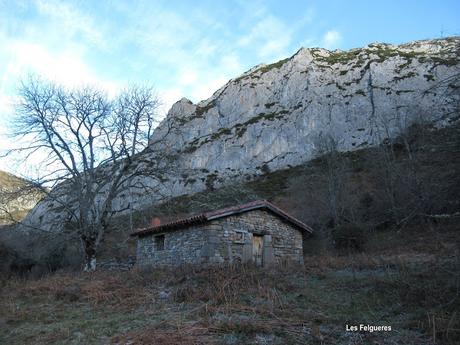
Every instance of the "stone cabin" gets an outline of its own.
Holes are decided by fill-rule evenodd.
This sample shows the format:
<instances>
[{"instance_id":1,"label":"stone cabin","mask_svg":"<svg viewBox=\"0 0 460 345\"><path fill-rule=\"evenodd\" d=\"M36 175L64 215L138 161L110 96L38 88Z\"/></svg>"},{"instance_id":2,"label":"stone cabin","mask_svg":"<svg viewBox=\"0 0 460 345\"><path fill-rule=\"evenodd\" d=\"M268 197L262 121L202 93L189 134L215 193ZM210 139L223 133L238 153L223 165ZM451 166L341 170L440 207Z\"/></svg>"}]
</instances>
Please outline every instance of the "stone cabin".
<instances>
[{"instance_id":1,"label":"stone cabin","mask_svg":"<svg viewBox=\"0 0 460 345\"><path fill-rule=\"evenodd\" d=\"M130 235L137 237L137 265L141 267L152 266L172 266L186 264L244 263L252 262L259 266L269 266L273 264L296 263L303 264L303 236L312 234L312 229L305 224L264 199L245 204L204 213L164 224L157 223L147 228L139 229Z\"/></svg>"}]
</instances>

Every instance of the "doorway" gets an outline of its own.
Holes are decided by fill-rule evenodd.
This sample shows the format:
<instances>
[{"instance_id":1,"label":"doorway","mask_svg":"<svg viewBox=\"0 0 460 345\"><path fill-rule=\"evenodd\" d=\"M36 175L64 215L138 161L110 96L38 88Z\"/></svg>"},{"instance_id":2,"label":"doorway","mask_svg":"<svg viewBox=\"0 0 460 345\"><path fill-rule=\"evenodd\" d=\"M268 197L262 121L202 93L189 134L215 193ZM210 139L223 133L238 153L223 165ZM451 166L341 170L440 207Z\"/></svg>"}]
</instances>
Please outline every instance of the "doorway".
<instances>
[{"instance_id":1,"label":"doorway","mask_svg":"<svg viewBox=\"0 0 460 345\"><path fill-rule=\"evenodd\" d=\"M257 266L263 266L263 235L258 235L254 234L253 237L253 261L256 265Z\"/></svg>"}]
</instances>

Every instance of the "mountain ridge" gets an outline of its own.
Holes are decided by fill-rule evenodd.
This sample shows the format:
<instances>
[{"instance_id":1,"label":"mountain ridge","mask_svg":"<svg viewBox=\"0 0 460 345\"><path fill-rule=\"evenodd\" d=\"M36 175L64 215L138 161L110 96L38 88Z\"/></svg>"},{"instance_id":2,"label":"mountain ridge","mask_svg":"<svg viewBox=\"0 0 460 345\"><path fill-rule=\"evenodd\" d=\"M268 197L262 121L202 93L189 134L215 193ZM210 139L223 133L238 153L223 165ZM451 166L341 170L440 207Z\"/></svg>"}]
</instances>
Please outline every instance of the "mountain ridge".
<instances>
[{"instance_id":1,"label":"mountain ridge","mask_svg":"<svg viewBox=\"0 0 460 345\"><path fill-rule=\"evenodd\" d=\"M259 65L231 80L207 99L195 104L184 98L175 103L154 132L147 150L138 156L139 164L156 164L169 167L170 172L157 186L145 179L140 182L155 188L157 192L147 193L131 190L118 198L115 207L121 209L129 207L129 211L137 210L164 200L164 196L171 197L212 189L238 179L250 179L267 172L298 165L321 154L321 142L331 139L339 152L376 145L389 137L395 137L414 122L428 122L437 127L448 126L458 120L452 110L459 101L459 80L444 82L458 73L460 37L419 41L396 46L387 44L371 44L363 48L356 48L346 51L331 51L321 48L301 48L292 57L267 65ZM44 202L37 206L27 219L33 224L40 218L40 225L52 224L56 216Z\"/></svg>"},{"instance_id":2,"label":"mountain ridge","mask_svg":"<svg viewBox=\"0 0 460 345\"><path fill-rule=\"evenodd\" d=\"M289 78L298 77L309 69L333 69L330 65L317 64L318 59L329 61L335 69L339 68L338 76L334 75L328 80L319 80L318 88L325 94L315 93L312 98L330 98L334 101L325 100L326 105L335 106L334 102L342 103L352 109L361 106L353 112L364 118L363 114L375 112L375 99L368 101L370 107L362 104L366 99L358 100L355 105L351 100L341 100L333 99L339 97L357 99L352 96L375 97L376 93L384 91L384 98L394 92L397 99L410 100L414 97L405 95L414 92L417 88L404 88L408 79L414 79L416 72L409 70L405 75L399 75L401 69L407 69L416 57L427 65L427 70L453 66L458 64L458 38L446 40L422 41L404 45L404 47L416 46L418 50L407 51L407 47L400 51L390 45L377 46L376 44L369 45L372 49L354 49L344 52L331 52L324 49L301 49L290 58L250 70L239 77L231 80L207 100L195 104L183 99L173 105L166 118L153 135L162 136L162 127L172 127L178 124L182 133L170 141L176 143L176 149L195 154L198 149L214 140L233 135L239 138L243 137L250 126L258 123L279 120L293 113L299 113L304 119L313 112L298 102L292 104L292 99L302 99L302 95L295 97L298 89L302 90L299 83L290 88L283 85L281 92L292 92L288 97L276 97L276 89L263 94L265 90L259 90L255 101L248 100L241 102L242 93L256 89L258 81L268 74L278 72L294 61L294 67L301 67ZM377 63L377 74L379 65L389 59L393 59L393 66L398 62L398 75L393 74L396 86L393 91L387 86L378 85L368 72L373 67L372 63ZM429 88L436 77L432 74L418 73L425 85L416 80L418 88L422 92ZM225 95L231 87L245 87L243 92L231 92L227 98L239 99L239 104L222 105ZM366 142L366 139L344 146L343 150ZM311 93L316 92L309 84L308 78L303 78L307 80L304 86ZM192 164L189 160L188 165L192 168L204 168L204 164ZM312 110L326 114L328 109L317 108ZM247 121L242 121L231 113L240 114ZM191 122L197 123L190 128L182 128ZM370 58L362 54L373 54L374 51L376 57ZM339 94L344 91L354 91L354 94ZM370 127L368 122L357 128ZM255 126L254 132L260 130L261 126ZM432 51L427 55L422 55L423 51ZM351 68L347 68L352 62L357 63ZM267 83L274 83L269 77ZM359 61L364 66L356 66ZM172 126L168 126L168 121L172 122ZM395 107L404 106L396 103ZM429 102L421 105L427 107ZM273 155L264 161L274 158ZM262 88L267 86L262 82ZM309 102L315 101L309 98ZM205 121L206 116L209 121Z\"/></svg>"}]
</instances>

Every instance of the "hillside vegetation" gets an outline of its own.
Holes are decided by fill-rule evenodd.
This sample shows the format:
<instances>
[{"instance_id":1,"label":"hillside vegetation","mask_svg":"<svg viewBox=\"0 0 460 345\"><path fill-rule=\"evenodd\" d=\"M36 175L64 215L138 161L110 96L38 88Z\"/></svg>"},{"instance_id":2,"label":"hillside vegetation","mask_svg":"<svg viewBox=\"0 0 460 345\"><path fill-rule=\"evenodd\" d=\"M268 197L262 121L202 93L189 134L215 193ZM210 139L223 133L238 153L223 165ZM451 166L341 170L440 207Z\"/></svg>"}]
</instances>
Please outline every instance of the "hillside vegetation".
<instances>
[{"instance_id":1,"label":"hillside vegetation","mask_svg":"<svg viewBox=\"0 0 460 345\"><path fill-rule=\"evenodd\" d=\"M452 125L458 121L459 89L459 36L440 39L418 41L396 46L382 43L345 51L333 51L317 48L303 48L289 58L267 65L260 65L226 83L209 98L196 104L184 98L175 103L150 137L148 148L133 159L136 171L145 170L149 173L133 181L135 185L117 194L113 202L117 210L136 210L142 213L146 206L159 204L170 198L204 192L234 183L241 178L253 179L257 176L281 170L287 171L328 152L332 153L326 161L329 176L339 176L341 167L336 165L335 151L343 152L372 147L393 139L411 124L425 122L437 127ZM29 224L42 230L60 232L68 223L60 221L71 217L60 204L48 198L32 211L27 219ZM383 151L379 169L387 175L384 182L386 197L391 204L392 221L401 221L404 210L397 205L398 194L391 167L397 155L407 149L407 143L403 140L391 150ZM409 172L405 189L419 194L415 165L410 157L405 164ZM327 201L333 208L334 224L344 218L342 202L334 196ZM334 177L327 188L343 195L339 187L345 182ZM348 209L346 218L354 221L354 217ZM104 175L109 181L113 181L110 174ZM75 229L90 229L90 225ZM99 209L95 214L106 214ZM83 223L73 219L74 224Z\"/></svg>"},{"instance_id":2,"label":"hillside vegetation","mask_svg":"<svg viewBox=\"0 0 460 345\"><path fill-rule=\"evenodd\" d=\"M204 192L174 198L163 204L136 212L129 216L119 218L106 242L102 257L121 257L134 254L134 240L126 241L127 234L134 228L148 226L152 217L159 217L166 221L205 211L258 199L268 199L311 226L315 229L315 237L305 242L306 254L312 251L319 253L333 249L339 231L349 232L352 238L354 229L360 233L363 250L371 246L372 238L396 231L401 232L407 227L416 226L424 228L426 223L446 219L459 220L460 197L460 124L441 129L417 125L395 140L376 147L341 153L333 150L305 164L273 172L267 170L266 174L251 181L234 184L218 189L209 188Z\"/></svg>"},{"instance_id":3,"label":"hillside vegetation","mask_svg":"<svg viewBox=\"0 0 460 345\"><path fill-rule=\"evenodd\" d=\"M100 271L88 274L68 270L72 264L78 269L78 261L68 261L77 254L66 249L72 242L59 240L36 242L19 241L23 253L36 252L35 260L25 256L9 257L10 268L23 275L1 280L0 319L0 343L11 344L342 344L457 344L460 340L460 293L460 247L457 211L459 200L459 126L439 130L419 128L409 136L412 159L416 158L418 182L425 202L419 203L419 189L413 190L402 176L409 177L408 153L402 144L404 138L378 148L325 155L307 164L276 172L268 172L256 180L215 190L174 199L162 205L119 219L107 237L101 259L122 262L134 254L135 243L126 236L131 227L147 225L152 216L161 216L163 220L256 198L270 199L314 227L315 236L305 240L305 267L279 268L264 270L244 266L212 268L185 267L173 270L129 271ZM394 215L385 187L386 180L378 163L388 148L395 153L395 161L384 161L399 173ZM346 332L346 325L391 325L391 332ZM333 191L338 188L343 192L336 199L340 212L337 223L330 209ZM360 235L361 241L340 241L341 236L350 239ZM49 269L59 271L46 274Z\"/></svg>"},{"instance_id":4,"label":"hillside vegetation","mask_svg":"<svg viewBox=\"0 0 460 345\"><path fill-rule=\"evenodd\" d=\"M9 273L20 273L1 282L0 319L0 342L15 344L311 344L457 344L460 340L460 243L458 222L460 199L460 125L440 129L418 124L400 136L377 147L342 153L326 145L323 155L305 164L274 172L266 168L262 177L216 189L211 184L206 192L174 198L166 203L119 218L105 239L100 261L124 262L135 254L135 242L127 236L132 228L148 225L152 217L159 216L165 221L190 214L260 198L269 199L313 227L316 234L304 241L305 267L286 267L264 270L244 266L212 268L185 267L173 270L129 271L101 271L90 274L77 273L69 268L80 269L75 250L78 243L66 238L40 241L15 240L22 255L10 256ZM346 332L346 325L391 325L391 332Z\"/></svg>"},{"instance_id":5,"label":"hillside vegetation","mask_svg":"<svg viewBox=\"0 0 460 345\"><path fill-rule=\"evenodd\" d=\"M0 225L13 223L22 220L25 216L36 204L39 201L45 196L45 191L41 188L34 185L30 182L6 172L0 170Z\"/></svg>"},{"instance_id":6,"label":"hillside vegetation","mask_svg":"<svg viewBox=\"0 0 460 345\"><path fill-rule=\"evenodd\" d=\"M250 181L233 184L215 190L210 183L208 191L174 198L157 206L137 211L132 214L117 218L104 240L99 259L103 261L112 260L123 262L135 255L135 241L127 235L133 229L147 226L153 217L160 217L163 222L192 214L258 199L268 199L314 228L314 236L304 243L306 255L326 253L331 251L372 250L375 239L386 238L384 242L377 240L380 246L392 247L399 240L395 233L405 233L408 228L419 227L424 231L429 223L446 220L457 221L460 202L460 125L455 125L444 129L416 126L403 136L378 147L343 153L332 151L308 163L282 170L271 172L267 168L265 174ZM16 254L4 255L12 259L2 261L2 268L8 270L12 264L16 270L30 270L34 265L54 270L69 264L80 267L79 243L71 237L54 235L50 239L37 234L24 237L16 232L7 239L5 231L1 242ZM17 262L18 255L24 259ZM352 240L358 236L359 240Z\"/></svg>"},{"instance_id":7,"label":"hillside vegetation","mask_svg":"<svg viewBox=\"0 0 460 345\"><path fill-rule=\"evenodd\" d=\"M110 114L111 105L96 107L111 120L116 117L115 132L107 129L105 120L93 128L98 133L113 134L120 147L110 153L121 152L124 158L95 169L93 164L72 161L71 175L85 178L69 181L36 206L47 192L28 181L0 171L0 344L319 344L377 344L451 345L460 344L460 71L460 37L412 42L396 46L381 43L347 51L303 48L288 59L256 67L225 84L208 99L195 104L185 98L175 103L151 136L151 111L135 101L149 118L144 150L137 154L138 132L129 128L137 116L119 117L131 108L120 99L118 110ZM142 271L135 267L136 240L128 235L137 228L149 226L155 216L165 221L265 198L313 228L315 233L304 238L304 266L261 268L243 265L205 267L155 268ZM94 137L89 129L88 144L81 144L79 128L75 133L64 100L74 98L51 86L50 90L58 90L50 120L63 118L77 138L75 144L58 143L70 156L74 146L89 150L93 158ZM391 331L349 332L346 326L391 326ZM27 130L34 130L35 123L45 123L39 110L34 123L26 106L23 113ZM97 272L82 273L86 253L86 268L94 269L97 257ZM32 208L24 223L12 226ZM69 191L76 185L81 188L74 198ZM38 97L47 106L51 98ZM130 150L123 138L132 138ZM92 121L94 115L84 115L83 119ZM80 175L81 165L89 168Z\"/></svg>"},{"instance_id":8,"label":"hillside vegetation","mask_svg":"<svg viewBox=\"0 0 460 345\"><path fill-rule=\"evenodd\" d=\"M0 306L0 342L7 344L252 344L456 344L460 339L460 320L457 314L460 307L458 292L459 276L459 260L444 251L444 257L423 254L393 255L308 256L305 267L281 268L266 270L250 267L194 268L188 267L172 270L97 272L91 274L62 272L36 280L11 280L2 284ZM391 325L391 332L346 332L346 325Z\"/></svg>"}]
</instances>

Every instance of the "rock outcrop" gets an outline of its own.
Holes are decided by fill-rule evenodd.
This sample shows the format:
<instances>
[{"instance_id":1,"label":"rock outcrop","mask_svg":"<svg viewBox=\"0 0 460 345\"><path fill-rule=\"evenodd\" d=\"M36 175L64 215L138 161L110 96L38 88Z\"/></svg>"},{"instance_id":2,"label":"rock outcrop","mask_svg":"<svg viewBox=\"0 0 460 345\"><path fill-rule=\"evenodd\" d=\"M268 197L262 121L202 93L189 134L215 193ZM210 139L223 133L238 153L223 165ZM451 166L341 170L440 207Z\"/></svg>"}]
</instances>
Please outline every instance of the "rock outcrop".
<instances>
[{"instance_id":1,"label":"rock outcrop","mask_svg":"<svg viewBox=\"0 0 460 345\"><path fill-rule=\"evenodd\" d=\"M172 172L164 177L157 193L132 194L129 199L125 196L118 199L120 209L128 204L137 209L156 203L165 195L172 197L212 188L235 179L246 179L271 171L297 165L313 158L320 153L320 142L332 137L340 151L353 150L377 144L388 137L396 136L414 122L429 122L439 127L446 126L458 120L460 57L460 37L420 41L397 46L380 43L346 51L330 51L318 48L302 48L291 57L272 64L256 66L237 78L231 80L208 99L195 104L184 98L174 104L151 138L150 147L138 157L143 162L167 160ZM29 216L30 221L41 219L42 226L53 215L42 202Z\"/></svg>"},{"instance_id":2,"label":"rock outcrop","mask_svg":"<svg viewBox=\"0 0 460 345\"><path fill-rule=\"evenodd\" d=\"M20 220L46 195L46 191L39 188L28 181L5 172L0 171L0 225L7 224Z\"/></svg>"}]
</instances>

